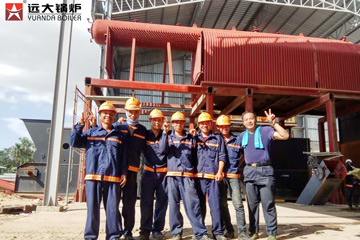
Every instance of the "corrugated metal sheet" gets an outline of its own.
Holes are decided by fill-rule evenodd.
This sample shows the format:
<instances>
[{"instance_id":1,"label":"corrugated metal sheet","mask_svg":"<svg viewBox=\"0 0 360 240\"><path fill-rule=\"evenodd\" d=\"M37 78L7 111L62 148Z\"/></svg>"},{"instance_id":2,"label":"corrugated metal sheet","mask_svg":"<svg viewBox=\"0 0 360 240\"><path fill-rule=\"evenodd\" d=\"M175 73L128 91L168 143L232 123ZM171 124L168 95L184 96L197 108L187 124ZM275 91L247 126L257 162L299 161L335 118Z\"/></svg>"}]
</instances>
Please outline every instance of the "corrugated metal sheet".
<instances>
[{"instance_id":1,"label":"corrugated metal sheet","mask_svg":"<svg viewBox=\"0 0 360 240\"><path fill-rule=\"evenodd\" d=\"M243 83L285 86L310 87L315 88L313 55L312 46L303 40L302 43L294 37L274 34L266 34L246 32L226 31L204 31L204 80L218 82Z\"/></svg>"},{"instance_id":2,"label":"corrugated metal sheet","mask_svg":"<svg viewBox=\"0 0 360 240\"><path fill-rule=\"evenodd\" d=\"M360 47L351 43L314 38L307 38L299 36L257 33L234 31L224 31L204 30L204 81L239 83L316 88L351 90L360 91L360 68L358 67L360 63Z\"/></svg>"}]
</instances>

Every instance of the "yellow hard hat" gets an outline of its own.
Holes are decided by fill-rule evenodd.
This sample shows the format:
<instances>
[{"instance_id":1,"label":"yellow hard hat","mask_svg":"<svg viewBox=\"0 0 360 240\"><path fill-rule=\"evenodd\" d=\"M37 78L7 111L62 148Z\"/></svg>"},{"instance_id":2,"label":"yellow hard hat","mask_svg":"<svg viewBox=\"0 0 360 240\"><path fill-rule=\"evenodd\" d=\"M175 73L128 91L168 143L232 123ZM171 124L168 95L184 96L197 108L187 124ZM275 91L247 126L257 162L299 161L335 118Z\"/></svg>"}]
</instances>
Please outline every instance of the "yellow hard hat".
<instances>
[{"instance_id":1,"label":"yellow hard hat","mask_svg":"<svg viewBox=\"0 0 360 240\"><path fill-rule=\"evenodd\" d=\"M160 110L155 108L155 109L152 110L150 114L150 118L164 118L164 114Z\"/></svg>"},{"instance_id":2,"label":"yellow hard hat","mask_svg":"<svg viewBox=\"0 0 360 240\"><path fill-rule=\"evenodd\" d=\"M178 111L174 113L171 118L171 121L186 121L184 114L181 112Z\"/></svg>"},{"instance_id":3,"label":"yellow hard hat","mask_svg":"<svg viewBox=\"0 0 360 240\"><path fill-rule=\"evenodd\" d=\"M198 117L198 124L199 122L212 121L213 119L210 114L206 112L202 112Z\"/></svg>"},{"instance_id":4,"label":"yellow hard hat","mask_svg":"<svg viewBox=\"0 0 360 240\"><path fill-rule=\"evenodd\" d=\"M229 117L225 115L221 115L221 116L217 118L216 123L216 125L222 126L223 125L231 125Z\"/></svg>"},{"instance_id":5,"label":"yellow hard hat","mask_svg":"<svg viewBox=\"0 0 360 240\"><path fill-rule=\"evenodd\" d=\"M125 107L126 110L140 110L140 104L139 100L133 97L129 98L126 102Z\"/></svg>"},{"instance_id":6,"label":"yellow hard hat","mask_svg":"<svg viewBox=\"0 0 360 240\"><path fill-rule=\"evenodd\" d=\"M102 111L105 110L116 112L116 110L115 106L111 103L107 101L105 102L104 103L100 105L99 110L100 113Z\"/></svg>"}]
</instances>

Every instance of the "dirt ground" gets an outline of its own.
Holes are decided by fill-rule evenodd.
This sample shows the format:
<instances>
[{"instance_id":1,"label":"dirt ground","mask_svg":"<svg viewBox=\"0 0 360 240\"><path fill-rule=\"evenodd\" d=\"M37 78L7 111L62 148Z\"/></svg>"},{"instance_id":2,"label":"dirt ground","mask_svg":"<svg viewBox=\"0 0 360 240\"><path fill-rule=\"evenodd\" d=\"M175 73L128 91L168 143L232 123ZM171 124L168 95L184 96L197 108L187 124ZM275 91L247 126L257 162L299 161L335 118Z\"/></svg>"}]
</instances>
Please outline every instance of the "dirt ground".
<instances>
[{"instance_id":1,"label":"dirt ground","mask_svg":"<svg viewBox=\"0 0 360 240\"><path fill-rule=\"evenodd\" d=\"M278 223L278 238L283 240L287 239L332 240L360 239L360 210L355 210L351 211L344 205L336 205L328 204L324 206L305 206L292 203L277 203ZM83 239L83 229L85 224L86 214L86 203L69 203L64 212L38 212L15 214L0 214L0 240L51 239L62 239L66 240L77 239ZM40 199L23 198L16 195L8 195L0 192L0 206L24 204L42 204ZM191 240L192 232L190 224L182 210L184 217L184 229L183 238L187 240ZM136 220L134 232L135 237L139 235L140 210L138 200L136 210ZM105 239L105 221L104 210L102 210L100 232L99 239ZM261 211L260 230L260 235L261 239L266 239L266 230L264 221ZM164 231L166 239L172 238L169 232L168 215ZM209 235L211 232L211 218L208 212L206 220ZM233 223L235 224L235 212L229 200L231 214ZM59 205L65 205L63 201L59 201ZM247 216L246 201L245 204L246 216Z\"/></svg>"}]
</instances>

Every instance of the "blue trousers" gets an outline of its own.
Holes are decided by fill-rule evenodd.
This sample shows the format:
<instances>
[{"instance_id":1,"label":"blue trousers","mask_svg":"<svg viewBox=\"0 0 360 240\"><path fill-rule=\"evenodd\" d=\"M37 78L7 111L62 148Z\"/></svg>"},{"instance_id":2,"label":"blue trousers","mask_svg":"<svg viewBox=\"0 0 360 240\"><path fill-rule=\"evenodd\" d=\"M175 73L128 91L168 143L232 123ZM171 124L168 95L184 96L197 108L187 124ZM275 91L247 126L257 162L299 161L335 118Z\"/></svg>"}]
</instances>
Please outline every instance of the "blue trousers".
<instances>
[{"instance_id":1,"label":"blue trousers","mask_svg":"<svg viewBox=\"0 0 360 240\"><path fill-rule=\"evenodd\" d=\"M216 181L211 179L207 179L201 178L199 181L198 191L200 202L201 209L202 213L203 221L205 220L206 212L206 195L208 195L208 201L210 209L210 211L212 219L212 231L213 235L223 235L224 233L224 225L222 221L221 215L220 204L220 195L219 182Z\"/></svg>"},{"instance_id":2,"label":"blue trousers","mask_svg":"<svg viewBox=\"0 0 360 240\"><path fill-rule=\"evenodd\" d=\"M183 230L183 217L180 211L180 201L182 198L186 214L192 226L193 231L196 239L200 239L207 231L201 216L200 200L197 194L195 182L193 178L183 177L167 177L168 196L169 202L169 206L170 226L171 234L174 235L178 234L182 234Z\"/></svg>"},{"instance_id":3,"label":"blue trousers","mask_svg":"<svg viewBox=\"0 0 360 240\"><path fill-rule=\"evenodd\" d=\"M128 171L126 184L122 190L122 204L123 202L122 214L124 222L124 235L132 235L132 231L135 223L135 207L137 196L137 173L132 171Z\"/></svg>"},{"instance_id":4,"label":"blue trousers","mask_svg":"<svg viewBox=\"0 0 360 240\"><path fill-rule=\"evenodd\" d=\"M236 178L224 178L220 185L221 197L221 212L225 227L228 232L234 232L228 207L227 200L227 190L229 190L233 205L235 209L236 213L236 218L238 233L246 232L246 225L244 209L242 201L241 189L240 184L240 179Z\"/></svg>"},{"instance_id":5,"label":"blue trousers","mask_svg":"<svg viewBox=\"0 0 360 240\"><path fill-rule=\"evenodd\" d=\"M106 239L109 240L120 237L121 229L121 218L119 219L120 214L119 210L120 194L120 184L111 182L101 181L95 181L87 180L85 183L86 198L87 208L87 217L85 229L84 234L84 238L98 239L97 238L99 234L100 216L100 208L101 200L103 197L105 212L106 210Z\"/></svg>"},{"instance_id":6,"label":"blue trousers","mask_svg":"<svg viewBox=\"0 0 360 240\"><path fill-rule=\"evenodd\" d=\"M166 186L166 179L165 177L166 173L155 173L146 171L142 174L141 185L140 203L141 211L141 219L140 234L148 234L151 232L160 232L164 229L165 221L165 217L168 204L168 200ZM155 208L155 212L154 209L154 194L156 198Z\"/></svg>"},{"instance_id":7,"label":"blue trousers","mask_svg":"<svg viewBox=\"0 0 360 240\"><path fill-rule=\"evenodd\" d=\"M252 233L259 233L259 203L261 202L262 207L265 220L267 228L267 234L276 236L277 232L277 216L274 199L275 186L274 169L270 166L261 166L257 167L247 166L244 169L244 174L246 186L246 191L248 203L249 215L249 231Z\"/></svg>"}]
</instances>

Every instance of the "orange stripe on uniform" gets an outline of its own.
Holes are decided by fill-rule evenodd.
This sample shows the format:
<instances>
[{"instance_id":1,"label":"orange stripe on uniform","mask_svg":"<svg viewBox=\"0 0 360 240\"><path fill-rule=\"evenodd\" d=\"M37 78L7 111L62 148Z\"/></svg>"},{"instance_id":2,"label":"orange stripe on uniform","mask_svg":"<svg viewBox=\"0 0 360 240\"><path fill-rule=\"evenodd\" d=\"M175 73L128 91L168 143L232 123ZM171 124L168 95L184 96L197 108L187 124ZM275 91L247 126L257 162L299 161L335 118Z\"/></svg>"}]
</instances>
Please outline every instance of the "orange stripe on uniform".
<instances>
[{"instance_id":1,"label":"orange stripe on uniform","mask_svg":"<svg viewBox=\"0 0 360 240\"><path fill-rule=\"evenodd\" d=\"M109 138L106 140L113 141L117 142L121 144L122 144L122 141L114 138Z\"/></svg>"},{"instance_id":2,"label":"orange stripe on uniform","mask_svg":"<svg viewBox=\"0 0 360 240\"><path fill-rule=\"evenodd\" d=\"M87 137L87 140L92 140L105 141L105 138L101 137Z\"/></svg>"},{"instance_id":3,"label":"orange stripe on uniform","mask_svg":"<svg viewBox=\"0 0 360 240\"><path fill-rule=\"evenodd\" d=\"M168 171L166 176L177 176L192 177L196 177L196 175L194 173L188 172L171 171L170 171Z\"/></svg>"},{"instance_id":4,"label":"orange stripe on uniform","mask_svg":"<svg viewBox=\"0 0 360 240\"><path fill-rule=\"evenodd\" d=\"M92 180L101 181L102 179L101 180L101 175L91 174L86 174L85 179L86 180Z\"/></svg>"},{"instance_id":5,"label":"orange stripe on uniform","mask_svg":"<svg viewBox=\"0 0 360 240\"><path fill-rule=\"evenodd\" d=\"M232 144L228 144L228 146L235 148L237 148L241 149L242 147L241 146Z\"/></svg>"},{"instance_id":6,"label":"orange stripe on uniform","mask_svg":"<svg viewBox=\"0 0 360 240\"><path fill-rule=\"evenodd\" d=\"M134 133L133 136L143 139L145 139L145 136L144 136Z\"/></svg>"},{"instance_id":7,"label":"orange stripe on uniform","mask_svg":"<svg viewBox=\"0 0 360 240\"><path fill-rule=\"evenodd\" d=\"M108 176L104 176L103 180L106 181L113 182L117 182L117 183L121 182L121 178L120 177Z\"/></svg>"},{"instance_id":8,"label":"orange stripe on uniform","mask_svg":"<svg viewBox=\"0 0 360 240\"><path fill-rule=\"evenodd\" d=\"M144 170L152 172L158 172L156 173L163 172L167 172L167 167L158 168L154 168L156 169L150 167L146 165L144 166Z\"/></svg>"},{"instance_id":9,"label":"orange stripe on uniform","mask_svg":"<svg viewBox=\"0 0 360 240\"><path fill-rule=\"evenodd\" d=\"M140 169L137 167L132 166L130 165L128 169L129 171L138 172L139 172Z\"/></svg>"},{"instance_id":10,"label":"orange stripe on uniform","mask_svg":"<svg viewBox=\"0 0 360 240\"><path fill-rule=\"evenodd\" d=\"M225 173L225 177L230 178L236 178L237 179L241 178L241 174L227 173Z\"/></svg>"}]
</instances>

